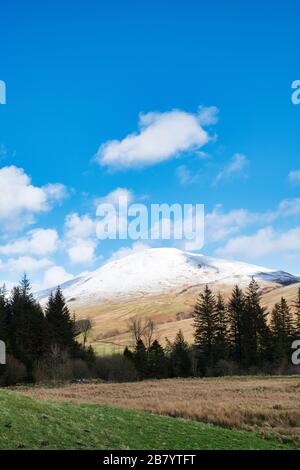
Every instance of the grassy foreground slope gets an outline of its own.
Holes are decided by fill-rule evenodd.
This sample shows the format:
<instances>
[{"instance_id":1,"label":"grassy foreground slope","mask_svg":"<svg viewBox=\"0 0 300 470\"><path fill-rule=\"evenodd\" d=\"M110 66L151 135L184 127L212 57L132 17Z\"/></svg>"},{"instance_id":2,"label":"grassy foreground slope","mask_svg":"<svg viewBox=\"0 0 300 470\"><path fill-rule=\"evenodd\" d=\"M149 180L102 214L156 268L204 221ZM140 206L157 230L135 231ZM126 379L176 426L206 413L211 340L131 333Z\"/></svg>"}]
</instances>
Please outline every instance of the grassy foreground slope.
<instances>
[{"instance_id":1,"label":"grassy foreground slope","mask_svg":"<svg viewBox=\"0 0 300 470\"><path fill-rule=\"evenodd\" d=\"M18 395L13 392L0 391L0 449L134 449L254 449L289 449L293 448L291 444L282 444L273 440L265 440L252 432L223 429L219 427L175 418L165 417L144 412L127 409L119 409L105 406L38 401Z\"/></svg>"}]
</instances>

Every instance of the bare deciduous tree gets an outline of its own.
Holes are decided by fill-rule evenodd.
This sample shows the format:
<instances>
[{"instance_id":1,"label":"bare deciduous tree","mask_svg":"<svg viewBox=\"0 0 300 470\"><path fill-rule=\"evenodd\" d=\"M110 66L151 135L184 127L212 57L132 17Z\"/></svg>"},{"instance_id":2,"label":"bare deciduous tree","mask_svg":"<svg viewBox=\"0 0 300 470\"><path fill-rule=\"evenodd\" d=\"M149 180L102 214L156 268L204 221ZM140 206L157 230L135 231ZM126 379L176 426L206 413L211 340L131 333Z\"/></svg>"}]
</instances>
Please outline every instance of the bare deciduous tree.
<instances>
[{"instance_id":1,"label":"bare deciduous tree","mask_svg":"<svg viewBox=\"0 0 300 470\"><path fill-rule=\"evenodd\" d=\"M136 345L139 340L143 339L146 347L149 348L151 345L154 339L156 329L156 325L154 321L150 319L146 319L144 320L137 316L130 318L128 323L128 327L133 339Z\"/></svg>"}]
</instances>

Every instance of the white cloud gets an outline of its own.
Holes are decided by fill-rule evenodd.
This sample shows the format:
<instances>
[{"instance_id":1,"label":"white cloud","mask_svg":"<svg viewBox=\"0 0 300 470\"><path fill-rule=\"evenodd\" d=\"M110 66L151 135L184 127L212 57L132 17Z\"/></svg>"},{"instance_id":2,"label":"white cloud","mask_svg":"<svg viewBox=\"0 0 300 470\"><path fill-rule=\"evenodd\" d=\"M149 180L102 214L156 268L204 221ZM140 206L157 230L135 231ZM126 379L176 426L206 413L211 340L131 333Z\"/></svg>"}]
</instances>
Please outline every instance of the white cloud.
<instances>
[{"instance_id":1,"label":"white cloud","mask_svg":"<svg viewBox=\"0 0 300 470\"><path fill-rule=\"evenodd\" d=\"M246 170L248 166L249 162L245 155L238 153L232 157L231 161L227 164L223 170L218 173L214 181L214 185L220 182L221 180L229 178L235 175L245 176L246 174Z\"/></svg>"},{"instance_id":2,"label":"white cloud","mask_svg":"<svg viewBox=\"0 0 300 470\"><path fill-rule=\"evenodd\" d=\"M122 140L117 140L109 141L100 146L99 150L96 157L101 165L117 168L127 168L149 166L170 159L183 152L195 150L199 150L203 146L209 141L209 135L202 127L201 122L212 124L215 120L216 113L215 108L201 108L199 114L188 113L180 110L174 110L162 113L156 112L152 112L140 115L138 133L130 134Z\"/></svg>"},{"instance_id":3,"label":"white cloud","mask_svg":"<svg viewBox=\"0 0 300 470\"><path fill-rule=\"evenodd\" d=\"M286 254L299 252L300 248L300 229L299 227L283 232L276 231L271 227L267 227L257 231L255 234L236 237L229 240L223 248L220 248L215 252L219 255L227 257L253 258L253 259L265 256L272 255Z\"/></svg>"},{"instance_id":4,"label":"white cloud","mask_svg":"<svg viewBox=\"0 0 300 470\"><path fill-rule=\"evenodd\" d=\"M57 184L48 184L42 187L49 200L56 201L60 201L68 196L68 194L67 190L65 186L59 183L55 183Z\"/></svg>"},{"instance_id":5,"label":"white cloud","mask_svg":"<svg viewBox=\"0 0 300 470\"><path fill-rule=\"evenodd\" d=\"M135 197L132 191L126 188L123 188L119 187L107 194L107 195L97 199L96 203L99 204L111 204L115 206L116 207L121 204L121 206L123 202L128 204L134 201Z\"/></svg>"},{"instance_id":6,"label":"white cloud","mask_svg":"<svg viewBox=\"0 0 300 470\"><path fill-rule=\"evenodd\" d=\"M97 247L96 232L96 221L94 220L87 214L81 216L76 213L71 213L66 217L65 224L65 238L64 243L69 259L72 264L89 264L95 261L95 252Z\"/></svg>"},{"instance_id":7,"label":"white cloud","mask_svg":"<svg viewBox=\"0 0 300 470\"><path fill-rule=\"evenodd\" d=\"M71 263L75 264L92 263L95 259L96 241L89 239L79 239L73 243L67 250L68 255Z\"/></svg>"},{"instance_id":8,"label":"white cloud","mask_svg":"<svg viewBox=\"0 0 300 470\"><path fill-rule=\"evenodd\" d=\"M281 217L291 217L300 214L300 198L294 198L292 199L285 199L278 204L278 208L273 214L273 218L275 219ZM272 215L271 213L271 217L272 219Z\"/></svg>"},{"instance_id":9,"label":"white cloud","mask_svg":"<svg viewBox=\"0 0 300 470\"><path fill-rule=\"evenodd\" d=\"M295 171L290 171L289 176L288 174L289 180L290 182L294 184L299 184L300 182L300 170L293 170Z\"/></svg>"},{"instance_id":10,"label":"white cloud","mask_svg":"<svg viewBox=\"0 0 300 470\"><path fill-rule=\"evenodd\" d=\"M19 254L33 255L38 256L42 256L47 255L56 251L58 247L58 235L56 230L50 229L35 229L28 232L26 236L1 246L0 247L0 254L8 256Z\"/></svg>"},{"instance_id":11,"label":"white cloud","mask_svg":"<svg viewBox=\"0 0 300 470\"><path fill-rule=\"evenodd\" d=\"M60 285L72 279L73 279L74 276L66 271L62 266L59 266L55 265L46 270L43 277L43 281L41 289L51 288L52 287Z\"/></svg>"},{"instance_id":12,"label":"white cloud","mask_svg":"<svg viewBox=\"0 0 300 470\"><path fill-rule=\"evenodd\" d=\"M2 263L2 268L7 270L15 274L16 272L18 275L25 272L30 274L50 266L53 264L49 259L45 258L41 258L39 259L28 256L21 256L17 258L10 258L5 262Z\"/></svg>"},{"instance_id":13,"label":"white cloud","mask_svg":"<svg viewBox=\"0 0 300 470\"><path fill-rule=\"evenodd\" d=\"M30 177L25 173L23 169L12 166L7 166L0 169L0 221L6 221L5 229L14 228L19 228L25 225L33 222L35 214L49 210L51 201L64 197L65 193L63 185L48 185L44 187L37 187L32 185Z\"/></svg>"},{"instance_id":14,"label":"white cloud","mask_svg":"<svg viewBox=\"0 0 300 470\"><path fill-rule=\"evenodd\" d=\"M211 212L206 214L205 219L205 238L207 244L224 240L229 236L236 234L242 230L242 229L255 224L269 224L282 218L292 217L300 214L300 198L296 198L292 199L285 199L280 202L274 211L256 212L252 212L242 208L232 210L228 212L224 212L222 205L216 205Z\"/></svg>"},{"instance_id":15,"label":"white cloud","mask_svg":"<svg viewBox=\"0 0 300 470\"><path fill-rule=\"evenodd\" d=\"M70 239L86 238L95 235L95 222L90 216L86 214L82 216L79 216L78 213L72 213L67 215L65 222L66 236Z\"/></svg>"},{"instance_id":16,"label":"white cloud","mask_svg":"<svg viewBox=\"0 0 300 470\"><path fill-rule=\"evenodd\" d=\"M243 228L247 226L258 222L264 218L263 214L253 213L243 208L229 211L228 213L224 212L221 205L217 205L211 212L206 214L205 219L205 234L206 242L209 243L220 241L229 236L240 231Z\"/></svg>"}]
</instances>

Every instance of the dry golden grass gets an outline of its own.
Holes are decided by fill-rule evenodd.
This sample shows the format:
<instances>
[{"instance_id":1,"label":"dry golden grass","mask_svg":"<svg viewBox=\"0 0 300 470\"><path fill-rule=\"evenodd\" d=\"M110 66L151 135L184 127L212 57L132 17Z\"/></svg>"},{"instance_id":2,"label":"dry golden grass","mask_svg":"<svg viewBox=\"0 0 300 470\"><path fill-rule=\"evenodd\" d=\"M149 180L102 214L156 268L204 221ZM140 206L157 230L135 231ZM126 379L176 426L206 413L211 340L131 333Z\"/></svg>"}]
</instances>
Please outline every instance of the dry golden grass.
<instances>
[{"instance_id":1,"label":"dry golden grass","mask_svg":"<svg viewBox=\"0 0 300 470\"><path fill-rule=\"evenodd\" d=\"M101 404L144 410L163 415L186 418L209 423L217 424L225 427L255 430L266 436L277 436L283 439L291 439L300 446L300 377L276 377L264 378L260 377L246 378L237 377L232 378L179 379L119 384L77 384L51 388L47 387L17 388L19 393L38 399L47 400L62 400L67 402Z\"/></svg>"}]
</instances>

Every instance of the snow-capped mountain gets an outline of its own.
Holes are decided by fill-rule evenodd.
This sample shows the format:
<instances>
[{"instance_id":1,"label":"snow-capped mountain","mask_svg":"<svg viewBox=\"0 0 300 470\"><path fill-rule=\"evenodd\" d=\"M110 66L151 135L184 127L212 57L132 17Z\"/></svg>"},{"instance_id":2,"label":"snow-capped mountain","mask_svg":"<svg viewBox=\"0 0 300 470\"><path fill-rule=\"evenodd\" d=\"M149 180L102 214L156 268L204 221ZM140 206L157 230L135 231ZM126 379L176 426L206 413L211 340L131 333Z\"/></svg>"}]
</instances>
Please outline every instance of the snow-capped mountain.
<instances>
[{"instance_id":1,"label":"snow-capped mountain","mask_svg":"<svg viewBox=\"0 0 300 470\"><path fill-rule=\"evenodd\" d=\"M255 265L232 261L228 261L182 251L171 248L154 248L132 254L117 260L108 262L95 271L64 283L61 287L68 302L72 302L78 305L93 305L107 300L136 298L144 295L164 292L191 286L220 283L225 284L237 284L245 286L253 276L258 281L285 285L300 282L300 278L291 274L281 271L274 271ZM43 303L52 289L38 293L37 296Z\"/></svg>"}]
</instances>

